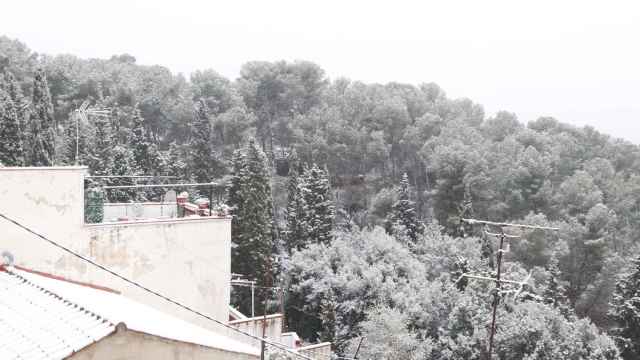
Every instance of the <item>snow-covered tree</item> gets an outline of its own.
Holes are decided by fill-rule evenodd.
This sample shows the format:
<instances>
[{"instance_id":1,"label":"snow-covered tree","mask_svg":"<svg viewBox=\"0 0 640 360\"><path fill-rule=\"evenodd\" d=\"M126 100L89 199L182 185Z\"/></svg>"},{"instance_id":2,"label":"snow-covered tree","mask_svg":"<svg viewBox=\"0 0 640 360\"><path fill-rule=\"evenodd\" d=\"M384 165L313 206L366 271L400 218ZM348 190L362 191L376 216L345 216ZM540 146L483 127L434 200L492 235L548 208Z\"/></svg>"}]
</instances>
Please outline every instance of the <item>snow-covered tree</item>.
<instances>
[{"instance_id":1,"label":"snow-covered tree","mask_svg":"<svg viewBox=\"0 0 640 360\"><path fill-rule=\"evenodd\" d=\"M110 166L107 170L108 174L114 176L131 175L133 172L134 161L132 151L122 145L116 145L110 149L110 156L112 160L108 163ZM111 202L130 202L136 200L136 189L112 189L106 194ZM118 186L133 185L134 183L131 178L112 178L107 181L107 184L111 186Z\"/></svg>"},{"instance_id":2,"label":"snow-covered tree","mask_svg":"<svg viewBox=\"0 0 640 360\"><path fill-rule=\"evenodd\" d=\"M187 165L184 160L185 156L182 146L178 144L174 141L169 146L169 148L164 157L164 163L163 167L166 171L168 176L172 176L180 179L186 177Z\"/></svg>"},{"instance_id":3,"label":"snow-covered tree","mask_svg":"<svg viewBox=\"0 0 640 360\"><path fill-rule=\"evenodd\" d=\"M231 213L234 217L237 220L240 214L240 210L242 209L243 199L243 192L242 194L245 176L246 155L240 148L239 150L234 151L231 163L231 167L232 167L229 181L227 187L227 203L230 208ZM232 238L237 231L238 221L233 221L232 224Z\"/></svg>"},{"instance_id":4,"label":"snow-covered tree","mask_svg":"<svg viewBox=\"0 0 640 360\"><path fill-rule=\"evenodd\" d=\"M132 121L132 125L130 143L130 147L133 151L133 156L135 172L139 174L150 175L159 175L161 172L161 159L157 144L155 142L152 138L150 132L146 129L144 119L141 114L139 109L136 107L133 114Z\"/></svg>"},{"instance_id":5,"label":"snow-covered tree","mask_svg":"<svg viewBox=\"0 0 640 360\"><path fill-rule=\"evenodd\" d=\"M23 151L23 162L26 163L30 160L30 153L27 141L29 132L27 125L27 119L28 111L22 89L12 73L7 71L4 76L0 76L0 88L6 91L13 102L20 132L20 139L22 143Z\"/></svg>"},{"instance_id":6,"label":"snow-covered tree","mask_svg":"<svg viewBox=\"0 0 640 360\"><path fill-rule=\"evenodd\" d=\"M6 166L24 166L24 155L21 134L20 126L15 104L9 93L0 86L0 163ZM0 76L0 83L2 79Z\"/></svg>"},{"instance_id":7,"label":"snow-covered tree","mask_svg":"<svg viewBox=\"0 0 640 360\"><path fill-rule=\"evenodd\" d=\"M301 249L305 244L308 231L305 214L306 204L304 200L302 185L300 181L299 164L294 151L290 157L287 190L287 206L285 211L286 229L286 234L287 250L290 252L296 249Z\"/></svg>"},{"instance_id":8,"label":"snow-covered tree","mask_svg":"<svg viewBox=\"0 0 640 360\"><path fill-rule=\"evenodd\" d=\"M88 146L87 163L92 175L109 175L116 157L112 152L114 145L110 122L107 118L101 117L96 117L92 123L90 138Z\"/></svg>"},{"instance_id":9,"label":"snow-covered tree","mask_svg":"<svg viewBox=\"0 0 640 360\"><path fill-rule=\"evenodd\" d=\"M399 225L403 228L408 238L415 243L417 237L421 230L415 210L415 203L410 200L410 186L407 173L404 173L402 177L398 191L398 200L392 205L392 212L388 221L389 226L390 224L389 230L391 230Z\"/></svg>"},{"instance_id":10,"label":"snow-covered tree","mask_svg":"<svg viewBox=\"0 0 640 360\"><path fill-rule=\"evenodd\" d=\"M307 228L307 243L327 243L332 239L332 235L334 219L334 210L333 199L327 169L320 169L315 163L309 168L305 169L302 177L301 188L304 202L305 214L305 220Z\"/></svg>"},{"instance_id":11,"label":"snow-covered tree","mask_svg":"<svg viewBox=\"0 0 640 360\"><path fill-rule=\"evenodd\" d=\"M190 128L190 137L189 141L190 155L190 171L192 176L195 181L204 183L213 181L215 177L221 175L220 165L213 152L212 143L212 133L209 115L209 111L204 100L200 100L195 105L193 119Z\"/></svg>"},{"instance_id":12,"label":"snow-covered tree","mask_svg":"<svg viewBox=\"0 0 640 360\"><path fill-rule=\"evenodd\" d=\"M631 271L623 276L617 283L610 306L609 315L617 326L611 330L618 344L624 359L640 359L640 256L633 261Z\"/></svg>"},{"instance_id":13,"label":"snow-covered tree","mask_svg":"<svg viewBox=\"0 0 640 360\"><path fill-rule=\"evenodd\" d=\"M555 255L551 257L551 258L546 268L548 274L544 286L541 296L545 304L558 308L562 314L566 316L570 314L570 308L569 301L566 295L566 290L560 277L561 273L559 267L559 261Z\"/></svg>"},{"instance_id":14,"label":"snow-covered tree","mask_svg":"<svg viewBox=\"0 0 640 360\"><path fill-rule=\"evenodd\" d=\"M270 179L270 175L266 157L264 153L252 139L243 153L239 151L234 155L232 176L228 189L228 202L233 216L232 239L234 246L232 250L232 271L262 282L271 271L272 237L272 201Z\"/></svg>"},{"instance_id":15,"label":"snow-covered tree","mask_svg":"<svg viewBox=\"0 0 640 360\"><path fill-rule=\"evenodd\" d=\"M29 122L30 128L30 137L28 144L31 148L30 164L34 166L50 166L54 164L55 160L55 136L56 126L53 114L53 107L45 73L43 69L38 69L35 74L33 85L33 92Z\"/></svg>"},{"instance_id":16,"label":"snow-covered tree","mask_svg":"<svg viewBox=\"0 0 640 360\"><path fill-rule=\"evenodd\" d=\"M409 315L402 312L398 309L391 308L386 306L380 306L371 310L367 318L361 325L363 334L366 334L366 346L362 347L359 355L364 359L381 359L414 360L430 359L430 353L434 347L432 339L421 340L408 327L410 323L409 319ZM359 338L353 342L360 342Z\"/></svg>"}]
</instances>

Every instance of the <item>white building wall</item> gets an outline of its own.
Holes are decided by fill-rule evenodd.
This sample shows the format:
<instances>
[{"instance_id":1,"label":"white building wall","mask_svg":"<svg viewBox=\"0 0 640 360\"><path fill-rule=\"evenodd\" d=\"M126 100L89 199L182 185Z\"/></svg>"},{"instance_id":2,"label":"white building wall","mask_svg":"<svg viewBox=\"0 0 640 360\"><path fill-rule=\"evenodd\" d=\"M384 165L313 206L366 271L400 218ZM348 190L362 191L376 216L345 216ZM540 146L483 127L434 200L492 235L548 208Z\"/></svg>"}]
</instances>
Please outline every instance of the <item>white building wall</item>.
<instances>
[{"instance_id":1,"label":"white building wall","mask_svg":"<svg viewBox=\"0 0 640 360\"><path fill-rule=\"evenodd\" d=\"M55 241L146 286L224 322L228 321L230 266L230 218L204 218L124 223L84 224L84 176L88 172L86 167L54 167L50 168L0 168L0 212ZM77 280L107 286L122 292L126 296L205 327L218 330L218 326L167 303L72 256L0 218L0 252L7 250L13 254L17 265Z\"/></svg>"},{"instance_id":2,"label":"white building wall","mask_svg":"<svg viewBox=\"0 0 640 360\"><path fill-rule=\"evenodd\" d=\"M160 202L147 202L143 203L104 203L104 221L116 221L120 218L125 218L132 219L137 217L142 218L153 218L157 219L162 218L174 218L177 214L177 202L168 202L164 203Z\"/></svg>"}]
</instances>

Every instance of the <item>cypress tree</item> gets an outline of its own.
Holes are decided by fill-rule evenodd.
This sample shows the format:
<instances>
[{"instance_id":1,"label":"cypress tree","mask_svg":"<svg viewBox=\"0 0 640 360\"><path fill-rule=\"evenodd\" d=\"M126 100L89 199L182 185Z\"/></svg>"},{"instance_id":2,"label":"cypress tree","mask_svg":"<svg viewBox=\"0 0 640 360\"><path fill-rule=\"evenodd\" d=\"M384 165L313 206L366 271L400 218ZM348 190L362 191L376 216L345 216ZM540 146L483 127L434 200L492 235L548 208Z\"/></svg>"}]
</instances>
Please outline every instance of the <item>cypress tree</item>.
<instances>
[{"instance_id":1,"label":"cypress tree","mask_svg":"<svg viewBox=\"0 0 640 360\"><path fill-rule=\"evenodd\" d=\"M304 202L305 212L305 220L307 227L307 241L314 243L327 243L332 239L332 235L334 216L334 209L327 169L321 169L314 163L311 168L305 168L301 188Z\"/></svg>"},{"instance_id":2,"label":"cypress tree","mask_svg":"<svg viewBox=\"0 0 640 360\"><path fill-rule=\"evenodd\" d=\"M53 107L45 73L42 69L38 69L34 77L33 92L29 124L30 124L30 138L28 142L31 149L31 165L36 166L50 166L54 164L55 158L55 121L53 115Z\"/></svg>"},{"instance_id":3,"label":"cypress tree","mask_svg":"<svg viewBox=\"0 0 640 360\"><path fill-rule=\"evenodd\" d=\"M640 256L633 260L631 271L620 279L616 284L615 290L610 305L609 316L617 326L611 331L618 344L624 359L636 359L640 358Z\"/></svg>"},{"instance_id":4,"label":"cypress tree","mask_svg":"<svg viewBox=\"0 0 640 360\"><path fill-rule=\"evenodd\" d=\"M27 113L25 104L25 100L21 88L12 73L6 72L4 75L4 81L0 82L0 86L8 93L13 102L16 112L20 133L20 138L23 148L23 161L26 163L29 159L29 154L27 151L28 145L26 141L28 137L29 130L26 124L26 117Z\"/></svg>"},{"instance_id":5,"label":"cypress tree","mask_svg":"<svg viewBox=\"0 0 640 360\"><path fill-rule=\"evenodd\" d=\"M295 149L290 158L287 188L288 192L287 206L285 211L286 229L286 235L287 249L290 253L295 249L300 250L305 244L308 230L305 215L306 205L303 196L303 192L302 185L300 181L299 166Z\"/></svg>"},{"instance_id":6,"label":"cypress tree","mask_svg":"<svg viewBox=\"0 0 640 360\"><path fill-rule=\"evenodd\" d=\"M209 119L209 111L205 101L202 99L196 103L193 120L190 129L190 137L189 146L191 154L190 168L190 172L194 180L198 182L210 182L217 176L221 175L220 164L214 156L212 146L212 136L211 125Z\"/></svg>"},{"instance_id":7,"label":"cypress tree","mask_svg":"<svg viewBox=\"0 0 640 360\"><path fill-rule=\"evenodd\" d=\"M97 117L92 123L92 128L88 153L88 165L91 171L92 175L110 175L110 172L113 166L112 162L116 160L112 151L115 144L113 140L110 121L106 118L102 117Z\"/></svg>"},{"instance_id":8,"label":"cypress tree","mask_svg":"<svg viewBox=\"0 0 640 360\"><path fill-rule=\"evenodd\" d=\"M141 115L139 108L137 106L133 112L131 134L129 138L129 148L133 150L131 151L132 158L131 169L133 173L141 175L160 175L164 172L162 168L163 164L160 152L157 145L145 125L144 119ZM160 188L153 189L149 188L137 192L139 198L137 199L142 201L151 199L161 197L164 191Z\"/></svg>"},{"instance_id":9,"label":"cypress tree","mask_svg":"<svg viewBox=\"0 0 640 360\"><path fill-rule=\"evenodd\" d=\"M132 119L132 125L130 143L130 147L133 151L133 157L135 172L139 174L152 175L156 175L160 173L161 163L160 153L148 130L146 129L144 119L141 115L140 111L136 106Z\"/></svg>"},{"instance_id":10,"label":"cypress tree","mask_svg":"<svg viewBox=\"0 0 640 360\"><path fill-rule=\"evenodd\" d=\"M232 271L245 275L250 279L265 280L270 273L270 262L272 250L272 202L269 170L264 152L251 140L244 153L235 152L233 162L233 172L229 187L229 204L234 215L232 233L232 240L235 246L232 250Z\"/></svg>"},{"instance_id":11,"label":"cypress tree","mask_svg":"<svg viewBox=\"0 0 640 360\"><path fill-rule=\"evenodd\" d=\"M415 203L410 200L410 188L408 176L405 172L402 177L398 191L398 200L392 205L392 212L389 223L393 226L397 226L399 225L403 227L409 239L415 243L420 232L420 226L418 222L415 210Z\"/></svg>"},{"instance_id":12,"label":"cypress tree","mask_svg":"<svg viewBox=\"0 0 640 360\"><path fill-rule=\"evenodd\" d=\"M178 178L185 178L186 173L187 165L184 161L184 152L181 146L174 141L170 144L169 149L165 157L165 163L164 167L167 171L167 175L172 176Z\"/></svg>"},{"instance_id":13,"label":"cypress tree","mask_svg":"<svg viewBox=\"0 0 640 360\"><path fill-rule=\"evenodd\" d=\"M0 87L0 164L7 166L24 166L24 155L18 117L14 102L7 91Z\"/></svg>"},{"instance_id":14,"label":"cypress tree","mask_svg":"<svg viewBox=\"0 0 640 360\"><path fill-rule=\"evenodd\" d=\"M110 156L112 160L105 164L109 166L107 169L108 174L116 176L129 175L133 174L134 158L131 150L121 145L114 145L110 151ZM136 200L136 189L112 189L107 193L108 197L111 202L128 202ZM130 178L112 178L107 181L107 185L114 186L134 185L134 181Z\"/></svg>"}]
</instances>

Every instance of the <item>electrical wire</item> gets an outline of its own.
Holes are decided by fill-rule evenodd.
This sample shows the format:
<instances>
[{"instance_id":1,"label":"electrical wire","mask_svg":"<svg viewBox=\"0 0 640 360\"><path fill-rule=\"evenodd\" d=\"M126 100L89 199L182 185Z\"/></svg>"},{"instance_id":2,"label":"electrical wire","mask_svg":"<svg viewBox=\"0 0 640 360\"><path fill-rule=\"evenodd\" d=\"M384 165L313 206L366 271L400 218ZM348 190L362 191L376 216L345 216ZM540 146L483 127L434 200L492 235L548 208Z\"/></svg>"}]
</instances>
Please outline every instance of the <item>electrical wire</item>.
<instances>
[{"instance_id":1,"label":"electrical wire","mask_svg":"<svg viewBox=\"0 0 640 360\"><path fill-rule=\"evenodd\" d=\"M58 248L120 279L134 286L192 313L238 333L259 341L264 342L274 347L292 354L295 356L308 360L315 360L311 358L293 351L284 346L254 335L245 332L207 315L197 310L191 308L162 294L146 287L102 265L95 262L52 240L9 217L0 212L0 217Z\"/></svg>"}]
</instances>

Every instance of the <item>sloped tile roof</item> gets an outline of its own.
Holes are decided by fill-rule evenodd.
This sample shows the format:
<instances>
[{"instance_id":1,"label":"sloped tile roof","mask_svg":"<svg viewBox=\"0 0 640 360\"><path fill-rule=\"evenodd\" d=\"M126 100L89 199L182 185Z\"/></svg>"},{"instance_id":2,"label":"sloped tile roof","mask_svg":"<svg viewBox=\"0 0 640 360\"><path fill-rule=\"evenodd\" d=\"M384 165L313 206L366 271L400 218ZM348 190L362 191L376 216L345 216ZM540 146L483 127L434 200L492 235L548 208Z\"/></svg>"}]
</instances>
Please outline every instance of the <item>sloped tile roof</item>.
<instances>
[{"instance_id":1,"label":"sloped tile roof","mask_svg":"<svg viewBox=\"0 0 640 360\"><path fill-rule=\"evenodd\" d=\"M73 353L107 336L115 331L115 325L122 323L129 329L165 338L232 352L255 355L259 355L259 349L179 319L143 304L138 303L107 289L92 285L77 283L49 275L14 267L0 267L0 359L63 359Z\"/></svg>"},{"instance_id":2,"label":"sloped tile roof","mask_svg":"<svg viewBox=\"0 0 640 360\"><path fill-rule=\"evenodd\" d=\"M10 270L4 269L0 274L0 359L62 359L83 348L101 339L115 331L115 325L104 318L41 287Z\"/></svg>"}]
</instances>

